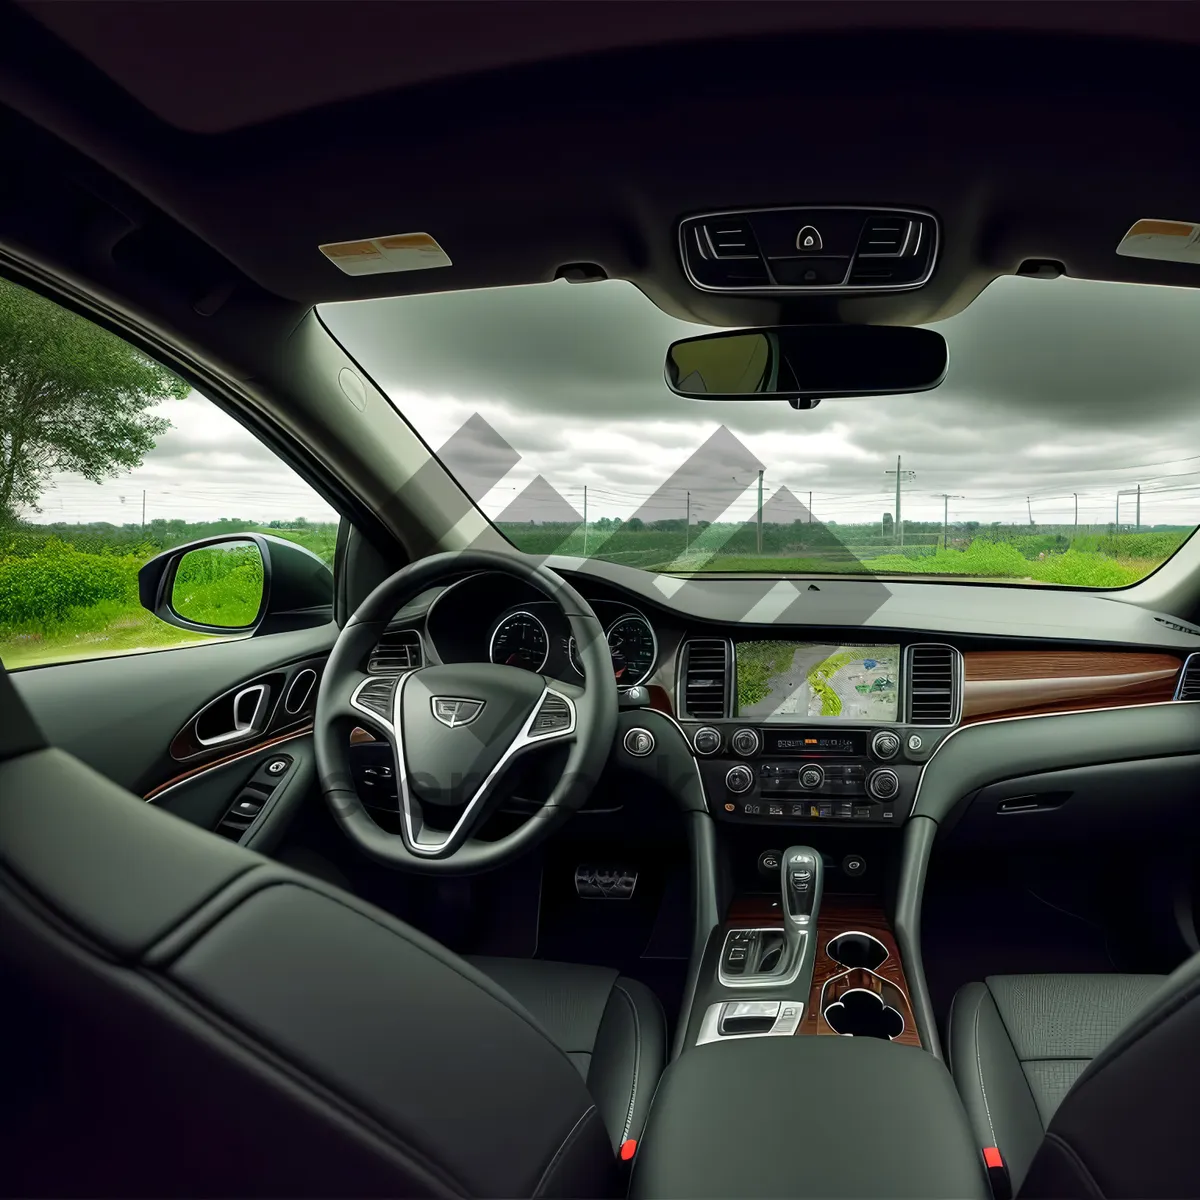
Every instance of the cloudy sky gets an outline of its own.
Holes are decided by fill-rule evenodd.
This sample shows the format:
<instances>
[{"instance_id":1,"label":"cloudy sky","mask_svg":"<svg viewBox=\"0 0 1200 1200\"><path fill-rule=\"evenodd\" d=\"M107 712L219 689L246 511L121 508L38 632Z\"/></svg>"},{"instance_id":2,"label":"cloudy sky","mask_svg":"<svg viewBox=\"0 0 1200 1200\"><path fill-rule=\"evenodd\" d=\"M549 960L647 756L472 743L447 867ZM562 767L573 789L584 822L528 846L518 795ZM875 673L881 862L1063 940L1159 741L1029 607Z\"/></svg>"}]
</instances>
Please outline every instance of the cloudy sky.
<instances>
[{"instance_id":1,"label":"cloudy sky","mask_svg":"<svg viewBox=\"0 0 1200 1200\"><path fill-rule=\"evenodd\" d=\"M492 517L507 510L539 474L550 484L524 503L552 516L557 496L578 511L588 486L589 517L684 514L687 490L705 494L692 508L692 519L746 518L753 512L755 466L763 464L767 497L785 485L823 521L875 521L893 508L895 457L916 474L905 486L904 517L940 521L946 492L952 520L1020 521L1071 522L1077 492L1080 523L1111 522L1118 492L1142 484L1142 524L1195 522L1200 511L1200 291L1074 281L1001 278L964 313L937 326L951 344L950 376L937 391L916 396L827 401L812 412L797 412L781 402L694 402L671 395L661 380L668 342L704 331L663 314L629 283L556 284L322 307L322 316L433 448L441 448L474 417L470 430L491 429L515 450L515 464L483 498ZM239 427L199 398L162 406L174 426L138 472L102 486L62 479L44 500L42 519L138 520L143 487L151 516L327 519L327 508ZM1122 521L1133 519L1133 500L1122 500Z\"/></svg>"}]
</instances>

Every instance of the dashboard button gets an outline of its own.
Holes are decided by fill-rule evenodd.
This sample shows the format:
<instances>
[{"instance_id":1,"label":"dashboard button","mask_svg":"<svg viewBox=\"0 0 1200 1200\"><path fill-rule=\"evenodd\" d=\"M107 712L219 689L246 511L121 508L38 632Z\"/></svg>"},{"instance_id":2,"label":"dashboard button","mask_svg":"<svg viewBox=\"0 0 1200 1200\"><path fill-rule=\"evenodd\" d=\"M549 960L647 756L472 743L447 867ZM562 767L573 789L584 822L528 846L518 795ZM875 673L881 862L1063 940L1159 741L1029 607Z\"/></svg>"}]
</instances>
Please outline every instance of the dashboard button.
<instances>
[{"instance_id":1,"label":"dashboard button","mask_svg":"<svg viewBox=\"0 0 1200 1200\"><path fill-rule=\"evenodd\" d=\"M636 757L645 757L652 753L656 744L653 736L648 730L639 727L628 730L623 741L624 747L629 754Z\"/></svg>"},{"instance_id":2,"label":"dashboard button","mask_svg":"<svg viewBox=\"0 0 1200 1200\"><path fill-rule=\"evenodd\" d=\"M802 768L799 774L799 781L801 786L809 790L814 790L820 787L825 779L825 772L821 767L814 764L809 764Z\"/></svg>"},{"instance_id":3,"label":"dashboard button","mask_svg":"<svg viewBox=\"0 0 1200 1200\"><path fill-rule=\"evenodd\" d=\"M888 731L880 731L875 734L871 742L871 752L877 758L883 760L890 760L899 752L901 743L899 738L895 733Z\"/></svg>"},{"instance_id":4,"label":"dashboard button","mask_svg":"<svg viewBox=\"0 0 1200 1200\"><path fill-rule=\"evenodd\" d=\"M736 731L731 740L731 745L734 751L741 756L748 757L757 753L761 744L761 738L755 729L743 728Z\"/></svg>"},{"instance_id":5,"label":"dashboard button","mask_svg":"<svg viewBox=\"0 0 1200 1200\"><path fill-rule=\"evenodd\" d=\"M703 755L711 755L720 749L722 740L719 731L711 727L703 727L694 733L692 741L693 747L696 752Z\"/></svg>"},{"instance_id":6,"label":"dashboard button","mask_svg":"<svg viewBox=\"0 0 1200 1200\"><path fill-rule=\"evenodd\" d=\"M866 784L867 792L877 800L888 800L894 797L899 789L899 779L894 770L886 768L874 770L868 778Z\"/></svg>"},{"instance_id":7,"label":"dashboard button","mask_svg":"<svg viewBox=\"0 0 1200 1200\"><path fill-rule=\"evenodd\" d=\"M907 748L912 752L918 752L923 748L924 744L922 736L914 733L909 735L907 739Z\"/></svg>"},{"instance_id":8,"label":"dashboard button","mask_svg":"<svg viewBox=\"0 0 1200 1200\"><path fill-rule=\"evenodd\" d=\"M747 766L738 764L728 770L725 780L727 789L735 794L740 794L746 792L754 785L754 775Z\"/></svg>"}]
</instances>

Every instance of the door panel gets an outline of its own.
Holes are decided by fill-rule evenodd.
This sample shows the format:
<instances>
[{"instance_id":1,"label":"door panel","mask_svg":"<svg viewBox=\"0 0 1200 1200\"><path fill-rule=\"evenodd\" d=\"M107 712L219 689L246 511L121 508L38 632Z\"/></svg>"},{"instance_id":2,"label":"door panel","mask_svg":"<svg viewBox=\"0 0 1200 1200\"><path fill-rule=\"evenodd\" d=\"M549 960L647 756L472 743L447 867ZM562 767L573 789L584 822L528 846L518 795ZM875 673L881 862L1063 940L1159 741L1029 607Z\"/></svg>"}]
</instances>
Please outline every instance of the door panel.
<instances>
[{"instance_id":1,"label":"door panel","mask_svg":"<svg viewBox=\"0 0 1200 1200\"><path fill-rule=\"evenodd\" d=\"M200 712L226 693L268 675L278 689L270 702L281 710L287 684L303 668L320 665L334 643L338 630L333 622L321 627L152 652L38 667L12 673L12 682L52 744L68 751L139 796L145 796L196 769L215 762L241 758L247 750L303 727L304 722L281 711L254 735L206 746L188 743L188 733ZM300 716L311 713L315 688L307 699Z\"/></svg>"}]
</instances>

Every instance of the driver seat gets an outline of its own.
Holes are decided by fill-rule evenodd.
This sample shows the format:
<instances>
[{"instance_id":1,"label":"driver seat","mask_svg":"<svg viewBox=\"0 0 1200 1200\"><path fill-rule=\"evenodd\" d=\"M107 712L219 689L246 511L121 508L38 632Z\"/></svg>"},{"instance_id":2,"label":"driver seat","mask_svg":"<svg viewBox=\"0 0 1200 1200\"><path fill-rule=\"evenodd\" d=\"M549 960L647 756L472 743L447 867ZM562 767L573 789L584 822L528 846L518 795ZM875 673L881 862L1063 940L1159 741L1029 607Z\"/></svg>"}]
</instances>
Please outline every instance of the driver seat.
<instances>
[{"instance_id":1,"label":"driver seat","mask_svg":"<svg viewBox=\"0 0 1200 1200\"><path fill-rule=\"evenodd\" d=\"M463 960L405 924L338 889L227 842L140 800L69 755L49 747L0 666L0 979L5 998L0 1156L11 1195L612 1196L624 1192L616 1147L639 1134L666 1056L662 1008L644 986L601 968L518 960Z\"/></svg>"}]
</instances>

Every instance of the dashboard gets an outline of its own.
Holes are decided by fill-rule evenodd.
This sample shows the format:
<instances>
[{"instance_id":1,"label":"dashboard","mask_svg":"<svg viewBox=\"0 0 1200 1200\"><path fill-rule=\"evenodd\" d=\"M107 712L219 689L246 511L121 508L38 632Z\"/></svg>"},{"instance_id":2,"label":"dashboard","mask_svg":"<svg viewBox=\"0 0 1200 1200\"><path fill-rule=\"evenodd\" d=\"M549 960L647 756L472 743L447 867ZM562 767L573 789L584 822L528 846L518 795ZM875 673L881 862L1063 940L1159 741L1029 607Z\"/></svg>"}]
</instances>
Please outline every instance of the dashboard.
<instances>
[{"instance_id":1,"label":"dashboard","mask_svg":"<svg viewBox=\"0 0 1200 1200\"><path fill-rule=\"evenodd\" d=\"M975 726L997 726L1024 717L1076 714L1105 741L1124 710L1144 709L1121 727L1132 740L1162 718L1160 705L1200 697L1200 631L1098 595L1029 590L910 585L878 590L869 612L856 612L853 592L840 582L798 585L744 581L737 605L716 604L740 581L668 581L640 572L561 570L591 604L605 632L623 709L614 754L618 765L657 780L673 779L718 821L740 824L899 826L924 805L917 800L928 761ZM420 638L423 662L502 662L576 684L584 682L568 624L556 606L529 585L505 575L481 572L419 599L397 619ZM1057 750L1048 736L1047 762L1088 761L1087 749ZM1107 639L1082 636L1089 626L1118 635ZM945 630L931 631L930 613L945 615ZM773 620L770 604L783 590L786 602ZM931 602L914 620L918 591ZM1033 739L1018 728L1016 745L1031 746ZM886 624L888 612L908 621Z\"/></svg>"}]
</instances>

